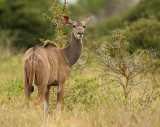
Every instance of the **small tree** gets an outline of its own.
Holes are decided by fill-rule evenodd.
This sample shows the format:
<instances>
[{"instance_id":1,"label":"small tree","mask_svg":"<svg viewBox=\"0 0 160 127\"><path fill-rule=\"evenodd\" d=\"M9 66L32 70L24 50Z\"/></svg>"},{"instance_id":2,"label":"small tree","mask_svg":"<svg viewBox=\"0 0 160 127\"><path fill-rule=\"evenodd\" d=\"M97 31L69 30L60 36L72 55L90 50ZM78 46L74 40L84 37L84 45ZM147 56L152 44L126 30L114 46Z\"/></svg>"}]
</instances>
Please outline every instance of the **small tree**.
<instances>
[{"instance_id":1,"label":"small tree","mask_svg":"<svg viewBox=\"0 0 160 127\"><path fill-rule=\"evenodd\" d=\"M64 29L64 24L61 18L63 14L65 14L69 15L71 12L67 9L66 5L67 7L67 2L68 1L64 0L64 3L63 4L55 2L57 1L55 0L54 4L52 5L50 9L51 15L52 16L48 16L48 15L44 13L43 16L50 21L55 25L55 37L56 37L55 39L59 47L63 47L66 42L70 36L71 35L70 33L66 34L64 34L64 32L63 27Z\"/></svg>"},{"instance_id":2,"label":"small tree","mask_svg":"<svg viewBox=\"0 0 160 127\"><path fill-rule=\"evenodd\" d=\"M5 29L7 30L3 29L0 29L0 42L2 50L5 49L5 52L7 56L10 56L11 54L11 48L13 48L15 42L19 40L20 38L18 36L19 32L17 31L16 31L12 34L11 35L11 30Z\"/></svg>"},{"instance_id":3,"label":"small tree","mask_svg":"<svg viewBox=\"0 0 160 127\"><path fill-rule=\"evenodd\" d=\"M129 49L129 42L126 41L125 36L125 32L119 29L117 29L113 31L113 43L104 42L104 43L100 45L97 51L97 61L103 64L107 69L109 77L111 80L116 82L120 84L123 88L126 105L127 105L127 103L128 97L134 87L137 85L145 83L147 81L144 76L145 74L153 68L152 61L152 59L155 54L156 53L152 50L138 50L136 51L132 54L130 54Z\"/></svg>"}]
</instances>

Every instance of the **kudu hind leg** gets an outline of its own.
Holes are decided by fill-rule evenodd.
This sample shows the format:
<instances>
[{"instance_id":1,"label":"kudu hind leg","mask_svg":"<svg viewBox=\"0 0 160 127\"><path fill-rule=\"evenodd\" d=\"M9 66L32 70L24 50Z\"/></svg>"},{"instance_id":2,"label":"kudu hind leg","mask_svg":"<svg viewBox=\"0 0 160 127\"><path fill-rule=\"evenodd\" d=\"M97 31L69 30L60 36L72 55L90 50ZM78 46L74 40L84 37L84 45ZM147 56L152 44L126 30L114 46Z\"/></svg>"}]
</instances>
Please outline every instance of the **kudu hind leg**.
<instances>
[{"instance_id":1,"label":"kudu hind leg","mask_svg":"<svg viewBox=\"0 0 160 127\"><path fill-rule=\"evenodd\" d=\"M63 100L64 94L64 90L65 84L64 83L60 83L58 87L57 96L57 110L58 116L60 116L61 110L61 105Z\"/></svg>"},{"instance_id":2,"label":"kudu hind leg","mask_svg":"<svg viewBox=\"0 0 160 127\"><path fill-rule=\"evenodd\" d=\"M48 86L46 90L44 104L44 115L47 113L49 104L49 97L50 87Z\"/></svg>"},{"instance_id":3,"label":"kudu hind leg","mask_svg":"<svg viewBox=\"0 0 160 127\"><path fill-rule=\"evenodd\" d=\"M41 83L39 84L38 85L38 92L37 97L35 102L35 106L40 106L41 104L44 99L46 91L46 85L47 87L46 83Z\"/></svg>"},{"instance_id":4,"label":"kudu hind leg","mask_svg":"<svg viewBox=\"0 0 160 127\"><path fill-rule=\"evenodd\" d=\"M25 101L25 106L28 110L29 106L30 95L31 89L30 87L31 87L28 82L27 73L27 71L24 67L23 69L23 83L24 87Z\"/></svg>"},{"instance_id":5,"label":"kudu hind leg","mask_svg":"<svg viewBox=\"0 0 160 127\"><path fill-rule=\"evenodd\" d=\"M24 79L24 86L25 100L25 106L28 110L29 106L29 102L30 98L31 88L28 82L27 83L27 79Z\"/></svg>"}]
</instances>

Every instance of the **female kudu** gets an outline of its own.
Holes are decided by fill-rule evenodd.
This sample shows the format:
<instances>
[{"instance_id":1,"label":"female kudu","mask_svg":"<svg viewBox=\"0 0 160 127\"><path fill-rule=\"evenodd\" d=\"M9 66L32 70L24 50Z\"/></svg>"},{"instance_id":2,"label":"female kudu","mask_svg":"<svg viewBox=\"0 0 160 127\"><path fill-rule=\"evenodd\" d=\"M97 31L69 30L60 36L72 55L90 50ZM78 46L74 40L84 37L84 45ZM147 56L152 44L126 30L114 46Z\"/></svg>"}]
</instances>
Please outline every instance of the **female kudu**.
<instances>
[{"instance_id":1,"label":"female kudu","mask_svg":"<svg viewBox=\"0 0 160 127\"><path fill-rule=\"evenodd\" d=\"M29 104L30 92L33 92L33 84L37 85L38 87L38 94L35 103L36 107L37 105L38 107L45 98L44 105L44 113L45 115L48 109L50 85L51 86L58 86L57 99L57 106L58 114L60 114L61 110L61 105L64 94L64 92L65 82L69 72L70 67L77 62L81 54L82 48L82 39L84 32L85 26L87 26L92 19L92 17L86 19L82 21L72 21L69 16L63 14L62 19L64 23L73 27L71 38L68 45L64 48L58 48L52 43L46 43L43 47L39 46L36 46L31 48L27 50L24 56L23 63L23 78L24 88L26 103L26 107L29 108Z\"/></svg>"}]
</instances>

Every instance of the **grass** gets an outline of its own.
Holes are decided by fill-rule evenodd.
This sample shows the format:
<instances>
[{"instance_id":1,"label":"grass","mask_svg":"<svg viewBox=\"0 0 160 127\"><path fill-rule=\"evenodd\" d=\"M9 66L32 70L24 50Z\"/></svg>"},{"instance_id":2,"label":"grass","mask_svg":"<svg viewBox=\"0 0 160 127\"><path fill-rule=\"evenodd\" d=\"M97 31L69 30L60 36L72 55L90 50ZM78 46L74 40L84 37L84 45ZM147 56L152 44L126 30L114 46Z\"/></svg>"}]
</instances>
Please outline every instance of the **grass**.
<instances>
[{"instance_id":1,"label":"grass","mask_svg":"<svg viewBox=\"0 0 160 127\"><path fill-rule=\"evenodd\" d=\"M71 72L66 84L64 101L63 103L61 119L57 119L56 114L56 95L57 87L51 87L50 100L50 105L48 114L46 118L44 118L43 113L43 104L38 110L34 106L34 102L37 92L37 87L31 97L31 102L30 100L31 109L27 111L24 107L24 103L25 101L23 88L22 71L22 54L17 55L6 58L4 56L0 56L0 64L1 62L0 71L0 97L0 126L3 127L43 127L101 127L119 126L128 127L151 127L158 127L160 124L160 102L159 95L153 100L150 102L144 100L149 96L150 97L158 90L159 86L155 87L150 84L147 84L143 86L140 86L134 89L130 98L129 104L127 108L124 106L124 102L123 91L119 85L110 81L107 76L100 76L103 67L92 61L82 72L76 71ZM148 90L145 97L142 105L139 104L139 95L142 94L145 86ZM158 73L153 76L157 78L156 79L160 78ZM153 89L153 93L149 91Z\"/></svg>"}]
</instances>

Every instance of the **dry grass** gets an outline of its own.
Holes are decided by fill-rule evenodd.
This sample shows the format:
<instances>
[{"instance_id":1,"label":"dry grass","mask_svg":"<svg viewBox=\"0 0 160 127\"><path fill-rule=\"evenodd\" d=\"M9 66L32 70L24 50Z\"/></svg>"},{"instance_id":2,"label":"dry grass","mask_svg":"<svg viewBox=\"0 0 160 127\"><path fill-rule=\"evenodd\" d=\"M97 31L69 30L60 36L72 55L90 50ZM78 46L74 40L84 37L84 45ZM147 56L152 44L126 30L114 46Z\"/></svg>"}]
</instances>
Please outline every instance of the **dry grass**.
<instances>
[{"instance_id":1,"label":"dry grass","mask_svg":"<svg viewBox=\"0 0 160 127\"><path fill-rule=\"evenodd\" d=\"M159 96L145 107L140 105L137 98L139 94L143 89L143 87L138 87L133 91L132 96L132 100L129 104L127 110L123 103L124 99L123 95L123 91L119 85L115 85L110 82L107 77L99 77L100 71L102 68L98 65L94 63L87 66L82 72L72 72L67 82L65 91L65 95L62 114L60 120L56 115L56 88L51 91L50 102L50 106L48 115L44 119L43 112L43 104L39 109L35 109L34 104L35 97L37 92L37 88L31 96L31 110L24 110L24 94L22 80L22 74L21 70L22 66L22 55L17 56L12 56L8 58L1 57L0 60L1 64L0 69L0 97L0 126L3 127L61 127L108 127L112 126L125 127L158 127L160 124L160 103ZM159 75L157 74L154 76L159 80ZM152 86L148 84L147 88L152 88Z\"/></svg>"}]
</instances>

